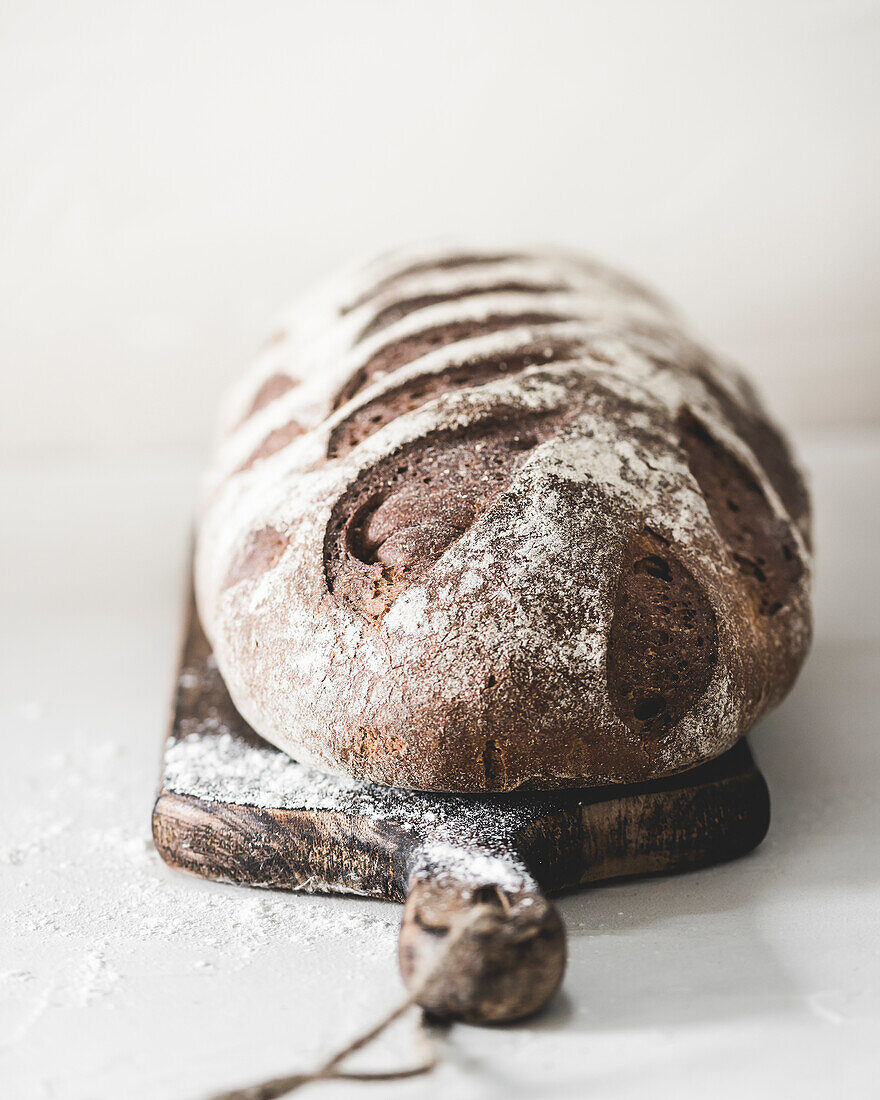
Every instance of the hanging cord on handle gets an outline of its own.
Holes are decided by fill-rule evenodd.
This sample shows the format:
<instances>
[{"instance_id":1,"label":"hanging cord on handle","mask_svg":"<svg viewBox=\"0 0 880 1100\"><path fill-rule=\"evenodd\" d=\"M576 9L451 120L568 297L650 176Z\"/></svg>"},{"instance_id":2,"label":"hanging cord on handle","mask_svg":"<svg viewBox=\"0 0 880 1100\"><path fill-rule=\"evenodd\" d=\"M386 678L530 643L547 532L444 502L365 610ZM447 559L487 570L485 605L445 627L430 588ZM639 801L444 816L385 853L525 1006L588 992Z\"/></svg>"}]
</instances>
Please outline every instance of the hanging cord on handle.
<instances>
[{"instance_id":1,"label":"hanging cord on handle","mask_svg":"<svg viewBox=\"0 0 880 1100\"><path fill-rule=\"evenodd\" d=\"M409 994L375 1023L342 1047L313 1070L274 1078L257 1084L212 1095L208 1100L276 1100L312 1082L330 1079L341 1079L355 1081L388 1081L408 1078L428 1073L436 1066L438 1059L436 1048L427 1035L424 1012L420 1021L420 1037L427 1049L424 1059L415 1066L398 1070L365 1072L347 1072L338 1068L343 1061L375 1040L423 996L438 973L446 966L455 948L466 933L484 914L494 912L493 906L484 903L475 905L453 921L438 953L414 983Z\"/></svg>"}]
</instances>

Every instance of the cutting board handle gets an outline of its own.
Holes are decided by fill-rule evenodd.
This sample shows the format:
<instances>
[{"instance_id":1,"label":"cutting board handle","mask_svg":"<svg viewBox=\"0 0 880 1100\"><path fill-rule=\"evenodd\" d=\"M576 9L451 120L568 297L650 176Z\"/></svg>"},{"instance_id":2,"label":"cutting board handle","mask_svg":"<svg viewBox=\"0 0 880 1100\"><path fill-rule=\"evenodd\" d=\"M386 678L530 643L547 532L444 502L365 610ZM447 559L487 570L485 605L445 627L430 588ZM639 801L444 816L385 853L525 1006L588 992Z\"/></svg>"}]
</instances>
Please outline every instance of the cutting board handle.
<instances>
[{"instance_id":1,"label":"cutting board handle","mask_svg":"<svg viewBox=\"0 0 880 1100\"><path fill-rule=\"evenodd\" d=\"M537 1012L550 1000L562 981L566 960L565 928L554 906L547 900L522 862L514 854L482 852L469 845L458 850L447 848L439 858L436 848L417 857L412 871L399 936L399 964L404 981L410 991L423 985L416 1001L433 1016L481 1024L510 1022ZM446 946L449 956L440 959Z\"/></svg>"}]
</instances>

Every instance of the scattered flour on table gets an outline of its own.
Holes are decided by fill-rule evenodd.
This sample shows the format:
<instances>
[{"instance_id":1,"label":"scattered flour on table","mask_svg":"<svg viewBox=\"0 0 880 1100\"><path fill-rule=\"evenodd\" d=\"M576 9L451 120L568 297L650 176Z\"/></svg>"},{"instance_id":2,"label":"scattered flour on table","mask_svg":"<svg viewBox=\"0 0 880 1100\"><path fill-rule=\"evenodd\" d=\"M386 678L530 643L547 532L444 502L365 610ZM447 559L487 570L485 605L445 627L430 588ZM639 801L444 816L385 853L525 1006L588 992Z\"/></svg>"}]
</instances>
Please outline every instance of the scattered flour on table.
<instances>
[{"instance_id":1,"label":"scattered flour on table","mask_svg":"<svg viewBox=\"0 0 880 1100\"><path fill-rule=\"evenodd\" d=\"M368 967L372 960L393 960L401 907L367 900L320 897L212 884L168 870L155 852L149 830L152 783L146 784L144 754L109 741L52 754L23 781L27 789L13 813L0 804L0 1007L12 1022L0 1037L0 1049L12 1046L34 1030L48 1011L82 1008L105 1011L130 1003L126 979L153 973L170 987L185 974L232 975L251 965L292 966L327 944L351 941L351 952Z\"/></svg>"}]
</instances>

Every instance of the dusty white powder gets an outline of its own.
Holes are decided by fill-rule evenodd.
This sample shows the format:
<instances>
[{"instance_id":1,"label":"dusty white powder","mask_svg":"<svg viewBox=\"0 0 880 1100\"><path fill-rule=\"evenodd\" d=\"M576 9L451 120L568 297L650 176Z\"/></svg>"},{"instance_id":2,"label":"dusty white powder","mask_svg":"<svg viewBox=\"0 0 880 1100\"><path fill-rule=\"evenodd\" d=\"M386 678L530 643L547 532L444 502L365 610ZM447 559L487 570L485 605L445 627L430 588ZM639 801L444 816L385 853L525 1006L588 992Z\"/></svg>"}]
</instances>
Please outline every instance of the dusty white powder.
<instances>
[{"instance_id":1,"label":"dusty white powder","mask_svg":"<svg viewBox=\"0 0 880 1100\"><path fill-rule=\"evenodd\" d=\"M173 986L183 972L211 975L221 982L247 968L277 958L291 965L332 944L356 943L359 960L393 960L401 907L357 899L337 900L207 883L167 869L153 847L149 829L151 775L158 761L151 745L133 746L107 740L48 755L40 770L39 785L17 804L14 814L1 815L0 870L3 875L3 903L0 907L0 940L11 953L0 958L0 1007L7 1011L0 1047L9 1048L39 1028L48 1014L83 1008L103 1012L130 1004L132 980L142 987L146 973ZM225 760L227 774L248 759L272 768L268 758L283 756L274 751ZM223 743L223 734L210 735Z\"/></svg>"},{"instance_id":2,"label":"dusty white powder","mask_svg":"<svg viewBox=\"0 0 880 1100\"><path fill-rule=\"evenodd\" d=\"M541 808L541 796L512 801L404 791L333 776L295 761L271 746L254 744L209 718L195 731L169 741L165 754L163 787L170 792L210 802L289 810L326 811L390 823L402 829L418 854L413 859L418 873L444 874L467 884L494 883L513 889L524 886L530 878L514 850L512 835ZM326 884L315 880L314 889L349 889L345 883Z\"/></svg>"},{"instance_id":3,"label":"dusty white powder","mask_svg":"<svg viewBox=\"0 0 880 1100\"><path fill-rule=\"evenodd\" d=\"M165 754L165 787L172 792L196 797L205 800L268 808L320 810L338 808L344 804L352 806L358 801L358 784L323 774L317 770L298 763L270 747L257 747L235 738L227 730L212 736L209 727L200 732L191 733L179 740L170 742Z\"/></svg>"}]
</instances>

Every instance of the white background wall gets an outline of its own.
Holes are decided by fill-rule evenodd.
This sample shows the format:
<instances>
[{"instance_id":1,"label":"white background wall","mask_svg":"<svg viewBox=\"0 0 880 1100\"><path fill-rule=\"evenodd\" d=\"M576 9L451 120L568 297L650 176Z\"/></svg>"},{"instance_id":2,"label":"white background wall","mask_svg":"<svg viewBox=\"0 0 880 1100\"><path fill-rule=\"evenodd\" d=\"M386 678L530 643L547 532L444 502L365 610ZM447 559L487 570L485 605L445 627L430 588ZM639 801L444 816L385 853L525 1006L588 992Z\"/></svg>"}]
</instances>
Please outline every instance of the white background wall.
<instances>
[{"instance_id":1,"label":"white background wall","mask_svg":"<svg viewBox=\"0 0 880 1100\"><path fill-rule=\"evenodd\" d=\"M751 367L773 408L793 426L880 422L878 289L880 277L880 4L868 0L744 2L457 3L117 2L3 2L0 24L0 454L19 459L204 450L220 388L244 365L277 310L296 289L350 256L408 239L446 232L567 242L588 248L650 279L681 305L704 336Z\"/></svg>"}]
</instances>

